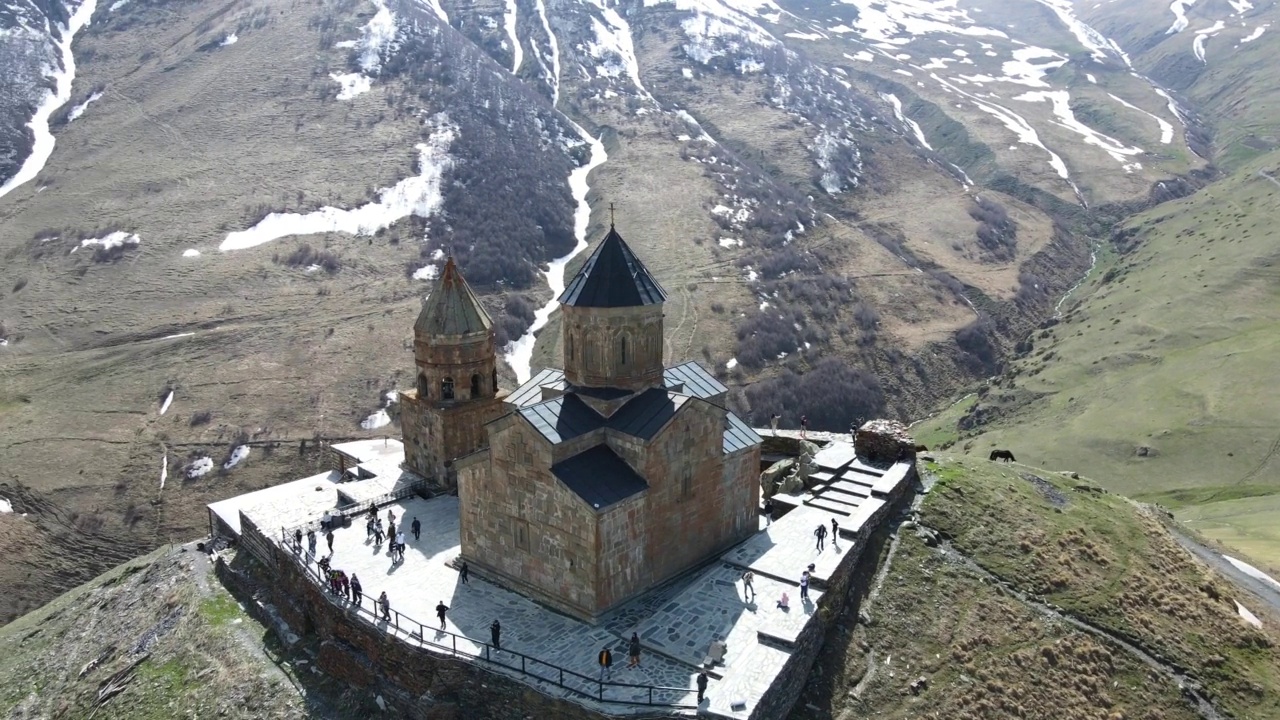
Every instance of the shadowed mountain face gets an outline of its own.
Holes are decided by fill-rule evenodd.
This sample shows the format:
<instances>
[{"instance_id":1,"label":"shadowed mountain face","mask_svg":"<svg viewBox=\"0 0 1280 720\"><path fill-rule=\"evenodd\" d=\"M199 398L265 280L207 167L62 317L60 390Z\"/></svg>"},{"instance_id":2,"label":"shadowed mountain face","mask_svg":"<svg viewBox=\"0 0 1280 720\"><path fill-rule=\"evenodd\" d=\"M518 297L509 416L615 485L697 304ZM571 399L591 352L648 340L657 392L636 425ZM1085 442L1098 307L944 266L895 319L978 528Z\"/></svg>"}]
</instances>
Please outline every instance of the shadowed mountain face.
<instances>
[{"instance_id":1,"label":"shadowed mountain face","mask_svg":"<svg viewBox=\"0 0 1280 720\"><path fill-rule=\"evenodd\" d=\"M505 383L557 360L558 317L548 304L607 231L610 202L620 231L666 292L667 361L702 360L730 387L734 409L759 425L774 411L791 427L806 413L813 428L839 430L869 414L919 418L966 386L999 372L1017 343L1055 313L1117 221L1153 204L1187 195L1211 178L1210 159L1240 163L1269 147L1263 111L1217 100L1264 76L1272 8L1191 7L1186 27L1150 44L1169 6L1109 3L1083 10L1057 0L879 3L678 0L611 4L601 0L331 0L300 6L278 1L123 0L90 4L0 1L0 176L24 180L0 197L0 464L23 471L0 476L0 496L14 500L30 545L11 562L15 613L85 576L44 561L80 537L129 553L201 532L207 500L274 482L313 460L270 453L305 439L397 431L386 394L411 379L410 330L428 283L451 255L479 293L506 349ZM1203 66L1192 85L1173 81L1184 55ZM55 44L61 26L75 29L70 66ZM1231 134L1230 155L1221 155L1211 130Z\"/></svg>"}]
</instances>

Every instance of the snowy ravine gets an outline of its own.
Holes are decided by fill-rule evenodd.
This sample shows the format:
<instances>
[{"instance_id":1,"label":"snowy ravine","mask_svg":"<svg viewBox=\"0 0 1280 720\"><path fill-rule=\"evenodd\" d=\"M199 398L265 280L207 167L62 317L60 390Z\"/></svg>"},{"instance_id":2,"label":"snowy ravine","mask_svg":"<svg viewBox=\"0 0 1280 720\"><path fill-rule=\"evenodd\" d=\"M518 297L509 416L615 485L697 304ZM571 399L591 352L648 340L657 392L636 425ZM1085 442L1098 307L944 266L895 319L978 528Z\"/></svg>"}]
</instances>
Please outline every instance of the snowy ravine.
<instances>
[{"instance_id":1,"label":"snowy ravine","mask_svg":"<svg viewBox=\"0 0 1280 720\"><path fill-rule=\"evenodd\" d=\"M516 0L506 0L506 10L504 16L504 24L512 45L513 59L511 73L518 73L523 61L523 49L517 31L517 5Z\"/></svg>"},{"instance_id":2,"label":"snowy ravine","mask_svg":"<svg viewBox=\"0 0 1280 720\"><path fill-rule=\"evenodd\" d=\"M552 295L548 303L535 312L535 320L525 334L504 349L504 359L516 374L517 382L523 384L531 377L531 359L537 332L545 326L557 305L557 301L565 286L565 268L568 262L588 247L586 235L590 219L591 208L587 200L589 189L588 179L590 172L608 159L602 140L592 137L576 123L572 123L575 130L591 147L590 161L570 173L568 182L577 205L574 218L574 229L577 242L574 248L564 257L551 261L544 275Z\"/></svg>"},{"instance_id":3,"label":"snowy ravine","mask_svg":"<svg viewBox=\"0 0 1280 720\"><path fill-rule=\"evenodd\" d=\"M17 187L35 178L45 165L52 154L55 144L55 138L49 129L49 120L53 113L67 103L71 97L76 68L72 47L74 37L90 22L98 0L84 0L72 13L67 27L60 27L57 46L62 62L62 70L50 69L49 73L55 81L55 87L38 106L28 125L34 137L31 154L16 173L0 189L1 198Z\"/></svg>"},{"instance_id":4,"label":"snowy ravine","mask_svg":"<svg viewBox=\"0 0 1280 720\"><path fill-rule=\"evenodd\" d=\"M903 111L901 101L894 94L888 93L881 93L881 97L891 104L895 117L901 122L908 126L913 133L918 142L927 149L933 150L933 148L928 142L924 134L920 125L916 122L906 117Z\"/></svg>"},{"instance_id":5,"label":"snowy ravine","mask_svg":"<svg viewBox=\"0 0 1280 720\"><path fill-rule=\"evenodd\" d=\"M411 215L426 218L438 210L443 200L440 186L444 172L453 162L447 153L457 130L442 113L431 120L434 127L429 140L416 146L419 152L418 174L402 180L392 187L379 191L379 200L353 209L326 207L306 214L288 213L271 213L249 229L229 233L219 249L224 252L253 247L287 236L334 232L356 235L371 235Z\"/></svg>"}]
</instances>

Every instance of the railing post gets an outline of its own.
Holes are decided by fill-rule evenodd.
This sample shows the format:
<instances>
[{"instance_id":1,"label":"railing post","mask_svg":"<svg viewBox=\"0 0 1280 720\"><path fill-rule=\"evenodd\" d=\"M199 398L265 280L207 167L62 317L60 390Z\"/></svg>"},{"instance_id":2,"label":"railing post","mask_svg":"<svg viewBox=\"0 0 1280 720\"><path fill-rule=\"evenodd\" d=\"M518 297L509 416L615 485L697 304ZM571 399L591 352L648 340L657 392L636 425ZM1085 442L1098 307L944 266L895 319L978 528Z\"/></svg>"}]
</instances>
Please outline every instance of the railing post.
<instances>
[{"instance_id":1,"label":"railing post","mask_svg":"<svg viewBox=\"0 0 1280 720\"><path fill-rule=\"evenodd\" d=\"M451 634L452 642L452 651L454 656L458 655L457 654L457 650L456 641L457 637L456 634Z\"/></svg>"},{"instance_id":2,"label":"railing post","mask_svg":"<svg viewBox=\"0 0 1280 720\"><path fill-rule=\"evenodd\" d=\"M522 674L527 674L526 665L526 656L521 653L521 670Z\"/></svg>"},{"instance_id":3,"label":"railing post","mask_svg":"<svg viewBox=\"0 0 1280 720\"><path fill-rule=\"evenodd\" d=\"M653 706L653 687L651 684L648 688L648 704Z\"/></svg>"},{"instance_id":4,"label":"railing post","mask_svg":"<svg viewBox=\"0 0 1280 720\"><path fill-rule=\"evenodd\" d=\"M559 686L564 687L564 668L559 668Z\"/></svg>"}]
</instances>

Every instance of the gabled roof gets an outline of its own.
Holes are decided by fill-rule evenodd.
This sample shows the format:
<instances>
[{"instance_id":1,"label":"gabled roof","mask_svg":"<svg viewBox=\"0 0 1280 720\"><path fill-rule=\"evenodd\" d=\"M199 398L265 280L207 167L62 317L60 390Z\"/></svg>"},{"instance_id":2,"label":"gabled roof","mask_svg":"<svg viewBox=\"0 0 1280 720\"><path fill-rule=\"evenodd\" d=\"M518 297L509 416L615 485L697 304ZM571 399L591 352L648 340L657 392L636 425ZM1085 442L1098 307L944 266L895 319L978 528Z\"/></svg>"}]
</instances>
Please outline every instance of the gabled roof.
<instances>
[{"instance_id":1,"label":"gabled roof","mask_svg":"<svg viewBox=\"0 0 1280 720\"><path fill-rule=\"evenodd\" d=\"M655 388L651 388L629 400L611 416L607 422L607 427L632 436L647 440L655 436L690 398L686 396Z\"/></svg>"},{"instance_id":2,"label":"gabled roof","mask_svg":"<svg viewBox=\"0 0 1280 720\"><path fill-rule=\"evenodd\" d=\"M600 510L647 489L649 484L606 445L598 445L552 466L552 473L576 494L595 509Z\"/></svg>"},{"instance_id":3,"label":"gabled roof","mask_svg":"<svg viewBox=\"0 0 1280 720\"><path fill-rule=\"evenodd\" d=\"M543 387L549 387L562 392L565 388L564 371L559 369L547 368L531 378L514 391L506 398L506 402L516 407L522 407L543 402Z\"/></svg>"},{"instance_id":4,"label":"gabled roof","mask_svg":"<svg viewBox=\"0 0 1280 720\"><path fill-rule=\"evenodd\" d=\"M590 407L574 395L565 395L521 408L517 412L530 422L548 441L554 444L569 440L601 427L604 423L604 419Z\"/></svg>"},{"instance_id":5,"label":"gabled roof","mask_svg":"<svg viewBox=\"0 0 1280 720\"><path fill-rule=\"evenodd\" d=\"M735 414L730 411L726 417L726 425L723 437L723 452L727 455L762 443L763 439L750 427Z\"/></svg>"},{"instance_id":6,"label":"gabled roof","mask_svg":"<svg viewBox=\"0 0 1280 720\"><path fill-rule=\"evenodd\" d=\"M447 260L444 270L423 306L415 323L415 334L435 336L459 336L488 331L492 326L492 322L478 299L457 268L452 257Z\"/></svg>"},{"instance_id":7,"label":"gabled roof","mask_svg":"<svg viewBox=\"0 0 1280 720\"><path fill-rule=\"evenodd\" d=\"M662 288L611 225L610 231L568 285L559 298L561 304L578 307L631 307L663 303L666 296Z\"/></svg>"},{"instance_id":8,"label":"gabled roof","mask_svg":"<svg viewBox=\"0 0 1280 720\"><path fill-rule=\"evenodd\" d=\"M689 361L682 364L666 368L664 372L664 384L668 389L705 400L727 392L727 388L721 383L696 361Z\"/></svg>"}]
</instances>

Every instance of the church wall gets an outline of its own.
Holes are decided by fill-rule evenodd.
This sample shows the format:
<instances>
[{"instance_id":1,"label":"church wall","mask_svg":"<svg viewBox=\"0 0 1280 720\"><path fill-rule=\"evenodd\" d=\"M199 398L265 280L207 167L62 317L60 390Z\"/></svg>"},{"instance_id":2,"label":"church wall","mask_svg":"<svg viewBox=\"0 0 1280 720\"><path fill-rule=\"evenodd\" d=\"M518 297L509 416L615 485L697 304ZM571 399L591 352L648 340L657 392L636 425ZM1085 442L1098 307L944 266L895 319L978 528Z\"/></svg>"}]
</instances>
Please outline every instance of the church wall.
<instances>
[{"instance_id":1,"label":"church wall","mask_svg":"<svg viewBox=\"0 0 1280 720\"><path fill-rule=\"evenodd\" d=\"M510 416L491 427L492 448L485 473L476 469L483 461L468 465L463 474L465 486L460 488L462 555L484 572L489 570L518 589L547 604L580 617L591 617L596 609L596 513L551 474L552 454L550 444L518 417Z\"/></svg>"},{"instance_id":2,"label":"church wall","mask_svg":"<svg viewBox=\"0 0 1280 720\"><path fill-rule=\"evenodd\" d=\"M644 541L648 524L648 493L643 493L627 499L607 509L599 518L599 543L597 596L600 609L612 607L647 587L646 558L647 545Z\"/></svg>"},{"instance_id":3,"label":"church wall","mask_svg":"<svg viewBox=\"0 0 1280 720\"><path fill-rule=\"evenodd\" d=\"M639 307L605 308L562 306L562 340L566 377L570 383L583 386L600 387L606 386L638 389L661 384L663 368L663 314L661 304Z\"/></svg>"}]
</instances>

